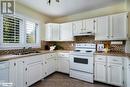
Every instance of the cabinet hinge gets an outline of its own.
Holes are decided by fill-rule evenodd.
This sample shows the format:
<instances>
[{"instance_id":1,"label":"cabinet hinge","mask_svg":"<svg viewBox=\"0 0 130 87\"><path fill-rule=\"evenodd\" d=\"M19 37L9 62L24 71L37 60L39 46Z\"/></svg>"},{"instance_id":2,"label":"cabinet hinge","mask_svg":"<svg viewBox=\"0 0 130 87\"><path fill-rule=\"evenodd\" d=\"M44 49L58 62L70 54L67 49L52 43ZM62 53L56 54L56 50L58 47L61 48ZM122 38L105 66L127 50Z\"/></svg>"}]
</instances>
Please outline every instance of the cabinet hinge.
<instances>
[{"instance_id":1,"label":"cabinet hinge","mask_svg":"<svg viewBox=\"0 0 130 87\"><path fill-rule=\"evenodd\" d=\"M122 81L123 85L125 84L124 80L123 83Z\"/></svg>"},{"instance_id":2,"label":"cabinet hinge","mask_svg":"<svg viewBox=\"0 0 130 87\"><path fill-rule=\"evenodd\" d=\"M16 63L14 63L14 66L16 66Z\"/></svg>"},{"instance_id":3,"label":"cabinet hinge","mask_svg":"<svg viewBox=\"0 0 130 87\"><path fill-rule=\"evenodd\" d=\"M27 71L27 68L24 70Z\"/></svg>"},{"instance_id":4,"label":"cabinet hinge","mask_svg":"<svg viewBox=\"0 0 130 87\"><path fill-rule=\"evenodd\" d=\"M95 78L95 75L92 76Z\"/></svg>"},{"instance_id":5,"label":"cabinet hinge","mask_svg":"<svg viewBox=\"0 0 130 87\"><path fill-rule=\"evenodd\" d=\"M25 84L27 85L27 81Z\"/></svg>"},{"instance_id":6,"label":"cabinet hinge","mask_svg":"<svg viewBox=\"0 0 130 87\"><path fill-rule=\"evenodd\" d=\"M122 70L124 70L124 67L122 67Z\"/></svg>"}]
</instances>

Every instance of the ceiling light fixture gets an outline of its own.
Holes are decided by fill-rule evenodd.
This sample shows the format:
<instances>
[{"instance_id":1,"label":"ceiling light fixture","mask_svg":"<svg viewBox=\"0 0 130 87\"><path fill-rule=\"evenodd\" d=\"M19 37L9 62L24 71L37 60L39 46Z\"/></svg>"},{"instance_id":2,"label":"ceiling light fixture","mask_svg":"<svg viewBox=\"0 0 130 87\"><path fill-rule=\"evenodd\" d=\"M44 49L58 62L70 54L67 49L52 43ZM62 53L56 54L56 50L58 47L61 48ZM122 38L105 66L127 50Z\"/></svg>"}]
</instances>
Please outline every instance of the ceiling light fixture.
<instances>
[{"instance_id":1,"label":"ceiling light fixture","mask_svg":"<svg viewBox=\"0 0 130 87\"><path fill-rule=\"evenodd\" d=\"M52 0L48 0L47 4L48 3L50 5ZM59 3L61 1L59 0L54 0Z\"/></svg>"}]
</instances>

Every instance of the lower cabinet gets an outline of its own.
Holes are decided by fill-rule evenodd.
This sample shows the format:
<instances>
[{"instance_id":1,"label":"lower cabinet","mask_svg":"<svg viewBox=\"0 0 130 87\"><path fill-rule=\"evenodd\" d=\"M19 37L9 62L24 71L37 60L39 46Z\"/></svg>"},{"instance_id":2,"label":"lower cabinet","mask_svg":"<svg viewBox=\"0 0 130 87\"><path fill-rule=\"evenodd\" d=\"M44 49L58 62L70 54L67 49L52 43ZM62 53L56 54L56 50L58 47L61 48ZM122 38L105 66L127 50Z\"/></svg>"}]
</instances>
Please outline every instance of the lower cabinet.
<instances>
[{"instance_id":1,"label":"lower cabinet","mask_svg":"<svg viewBox=\"0 0 130 87\"><path fill-rule=\"evenodd\" d=\"M60 72L64 73L69 74L69 60L63 59L59 59L57 60L58 66L57 71Z\"/></svg>"},{"instance_id":2,"label":"lower cabinet","mask_svg":"<svg viewBox=\"0 0 130 87\"><path fill-rule=\"evenodd\" d=\"M70 70L70 66L69 62L70 58L70 54L65 52L60 52L58 53L57 62L57 71L60 72L64 73L69 74Z\"/></svg>"},{"instance_id":3,"label":"lower cabinet","mask_svg":"<svg viewBox=\"0 0 130 87\"><path fill-rule=\"evenodd\" d=\"M56 70L56 60L57 56L56 53L47 53L49 54L45 54L43 60L43 65L44 73L44 77L46 77L51 74L55 72Z\"/></svg>"},{"instance_id":4,"label":"lower cabinet","mask_svg":"<svg viewBox=\"0 0 130 87\"><path fill-rule=\"evenodd\" d=\"M106 68L106 64L102 62L95 62L95 80L102 82L107 82L106 74L107 74Z\"/></svg>"},{"instance_id":5,"label":"lower cabinet","mask_svg":"<svg viewBox=\"0 0 130 87\"><path fill-rule=\"evenodd\" d=\"M111 84L119 86L122 86L123 84L123 71L122 67L124 66L117 64L110 64L108 67L108 83Z\"/></svg>"},{"instance_id":6,"label":"lower cabinet","mask_svg":"<svg viewBox=\"0 0 130 87\"><path fill-rule=\"evenodd\" d=\"M56 70L56 59L54 58L48 58L50 59L46 59L46 66L45 64L46 68L46 76L47 76L55 72Z\"/></svg>"},{"instance_id":7,"label":"lower cabinet","mask_svg":"<svg viewBox=\"0 0 130 87\"><path fill-rule=\"evenodd\" d=\"M12 60L8 62L10 63L9 67L9 82L13 84L14 85L10 87L25 87L24 84L24 61L22 60Z\"/></svg>"},{"instance_id":8,"label":"lower cabinet","mask_svg":"<svg viewBox=\"0 0 130 87\"><path fill-rule=\"evenodd\" d=\"M47 53L47 54L31 56L27 57L24 57L20 59L9 60L9 82L14 84L13 85L13 86L10 87L28 87L35 83L36 82L57 71L65 73L68 73L69 75L69 60L65 58L63 58L57 59L57 53ZM67 58L69 58L68 56Z\"/></svg>"},{"instance_id":9,"label":"lower cabinet","mask_svg":"<svg viewBox=\"0 0 130 87\"><path fill-rule=\"evenodd\" d=\"M43 74L42 71L42 61L41 61L27 65L26 70L26 77L27 81L26 82L27 86L29 86L42 79Z\"/></svg>"},{"instance_id":10,"label":"lower cabinet","mask_svg":"<svg viewBox=\"0 0 130 87\"><path fill-rule=\"evenodd\" d=\"M26 79L24 79L26 87L27 87L42 79L43 77L43 66L42 55L39 55L35 56L31 56L26 59L25 63L25 67L24 78Z\"/></svg>"},{"instance_id":11,"label":"lower cabinet","mask_svg":"<svg viewBox=\"0 0 130 87\"><path fill-rule=\"evenodd\" d=\"M96 56L95 57L95 80L98 81L110 84L117 86L121 86L125 85L123 83L124 79L123 74L124 70L123 72L123 59L122 57L110 56L102 56L98 55Z\"/></svg>"}]
</instances>

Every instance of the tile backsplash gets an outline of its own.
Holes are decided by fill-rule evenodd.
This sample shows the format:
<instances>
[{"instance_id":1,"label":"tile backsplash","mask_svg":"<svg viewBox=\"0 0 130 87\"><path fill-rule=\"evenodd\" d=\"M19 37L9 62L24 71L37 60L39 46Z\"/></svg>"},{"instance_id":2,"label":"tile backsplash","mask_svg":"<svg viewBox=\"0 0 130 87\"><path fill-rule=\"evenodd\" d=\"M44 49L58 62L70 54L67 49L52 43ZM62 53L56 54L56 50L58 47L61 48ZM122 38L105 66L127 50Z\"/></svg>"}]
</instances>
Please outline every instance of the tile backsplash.
<instances>
[{"instance_id":1,"label":"tile backsplash","mask_svg":"<svg viewBox=\"0 0 130 87\"><path fill-rule=\"evenodd\" d=\"M109 48L110 50L116 52L114 51L119 52L125 52L125 42L127 41L121 41L124 43L120 45L121 44L113 44L115 45L111 44L111 41L95 41L94 37L95 38L94 36L77 36L79 37L75 37L74 40L75 41L69 42L47 42L48 45L50 46L55 44L63 49L58 49L60 50L64 49L65 50L73 50L74 48L75 43L96 43L94 44L103 43L105 47L105 48ZM45 43L41 45L44 45L46 43L44 41L41 42L43 43Z\"/></svg>"},{"instance_id":2,"label":"tile backsplash","mask_svg":"<svg viewBox=\"0 0 130 87\"><path fill-rule=\"evenodd\" d=\"M52 46L53 45L57 45L56 51L57 50L74 50L75 43L94 43L98 44L99 43L103 43L105 47L105 48L109 48L110 50L116 52L114 51L119 52L125 52L125 45L126 41L121 41L124 43L122 44L113 44L115 45L111 44L111 41L95 41L94 36L77 36L79 37L75 37L74 40L75 41L67 41L59 42L61 41L57 42L51 42L41 41L41 48L35 49L38 50L45 50L45 45ZM23 50L21 49L15 49L13 50L0 50L0 55L11 54L20 50Z\"/></svg>"}]
</instances>

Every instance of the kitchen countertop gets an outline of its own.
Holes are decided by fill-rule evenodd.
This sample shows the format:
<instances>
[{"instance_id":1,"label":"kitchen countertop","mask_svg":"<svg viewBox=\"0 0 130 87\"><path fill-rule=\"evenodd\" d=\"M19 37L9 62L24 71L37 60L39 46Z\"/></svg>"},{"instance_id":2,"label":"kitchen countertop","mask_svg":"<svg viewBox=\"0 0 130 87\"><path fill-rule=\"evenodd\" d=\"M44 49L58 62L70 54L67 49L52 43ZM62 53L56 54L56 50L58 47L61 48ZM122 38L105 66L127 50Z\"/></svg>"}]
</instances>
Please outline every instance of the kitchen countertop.
<instances>
[{"instance_id":1,"label":"kitchen countertop","mask_svg":"<svg viewBox=\"0 0 130 87\"><path fill-rule=\"evenodd\" d=\"M21 58L30 56L34 56L48 53L53 53L58 52L69 53L73 51L63 50L56 50L52 51L46 50L40 50L39 52L41 53L34 53L22 55L12 55L14 54L2 55L0 57L0 62L3 61L8 61L8 60Z\"/></svg>"},{"instance_id":2,"label":"kitchen countertop","mask_svg":"<svg viewBox=\"0 0 130 87\"><path fill-rule=\"evenodd\" d=\"M130 57L130 54L129 53L119 52L107 52L109 53L101 52L96 52L95 55L100 55L113 56L121 56L126 57Z\"/></svg>"},{"instance_id":3,"label":"kitchen countertop","mask_svg":"<svg viewBox=\"0 0 130 87\"><path fill-rule=\"evenodd\" d=\"M41 53L34 53L23 55L15 55L11 54L7 55L1 55L0 57L0 61L7 61L8 60L21 58L30 56L34 56L43 54L50 53L60 52L65 53L70 53L74 51L66 50L56 50L52 51L46 50L40 50L39 52ZM118 56L129 57L130 59L130 53L114 52L107 52L109 53L101 52L95 52L95 55L100 55L113 56Z\"/></svg>"}]
</instances>

